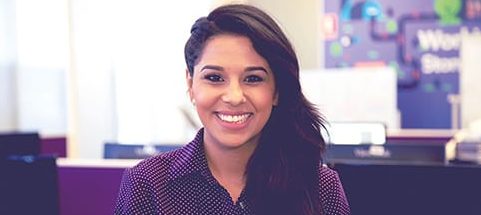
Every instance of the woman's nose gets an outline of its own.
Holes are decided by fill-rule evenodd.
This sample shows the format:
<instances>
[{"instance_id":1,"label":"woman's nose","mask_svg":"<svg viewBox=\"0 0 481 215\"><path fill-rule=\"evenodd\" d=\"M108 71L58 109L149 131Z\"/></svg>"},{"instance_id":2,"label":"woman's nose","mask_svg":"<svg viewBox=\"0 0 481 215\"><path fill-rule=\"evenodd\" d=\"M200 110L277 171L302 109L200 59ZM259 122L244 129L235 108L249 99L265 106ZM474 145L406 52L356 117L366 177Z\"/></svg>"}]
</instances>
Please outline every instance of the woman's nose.
<instances>
[{"instance_id":1,"label":"woman's nose","mask_svg":"<svg viewBox=\"0 0 481 215\"><path fill-rule=\"evenodd\" d=\"M232 83L230 83L226 88L224 93L222 97L222 101L230 104L234 106L239 105L245 102L246 100L243 89L242 88L240 84L236 82Z\"/></svg>"}]
</instances>

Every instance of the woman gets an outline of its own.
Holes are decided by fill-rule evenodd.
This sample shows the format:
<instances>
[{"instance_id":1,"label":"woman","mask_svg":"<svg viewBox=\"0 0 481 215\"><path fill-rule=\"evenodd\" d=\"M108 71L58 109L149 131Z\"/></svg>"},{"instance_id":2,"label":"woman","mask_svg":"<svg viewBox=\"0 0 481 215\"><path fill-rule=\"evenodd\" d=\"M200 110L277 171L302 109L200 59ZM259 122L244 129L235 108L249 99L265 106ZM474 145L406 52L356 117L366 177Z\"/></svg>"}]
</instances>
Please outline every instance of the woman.
<instances>
[{"instance_id":1,"label":"woman","mask_svg":"<svg viewBox=\"0 0 481 215\"><path fill-rule=\"evenodd\" d=\"M189 95L197 111L204 128L200 130L194 140L181 149L147 159L125 172L116 209L116 214L302 214L350 214L349 207L337 173L321 165L321 153L326 146L320 132L324 122L313 106L303 96L299 81L299 67L297 58L289 41L274 20L261 10L247 5L226 5L216 9L207 16L197 20L191 29L191 35L185 46L186 74Z\"/></svg>"}]
</instances>

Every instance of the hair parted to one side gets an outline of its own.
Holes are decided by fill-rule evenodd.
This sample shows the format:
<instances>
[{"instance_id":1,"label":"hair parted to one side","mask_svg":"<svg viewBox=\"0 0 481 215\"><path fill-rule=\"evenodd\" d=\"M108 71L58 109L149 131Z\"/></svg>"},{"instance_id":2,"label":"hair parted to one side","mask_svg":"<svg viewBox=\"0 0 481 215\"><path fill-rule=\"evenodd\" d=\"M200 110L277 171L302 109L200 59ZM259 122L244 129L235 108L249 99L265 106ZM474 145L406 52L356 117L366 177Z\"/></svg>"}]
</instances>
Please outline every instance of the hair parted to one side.
<instances>
[{"instance_id":1,"label":"hair parted to one side","mask_svg":"<svg viewBox=\"0 0 481 215\"><path fill-rule=\"evenodd\" d=\"M189 73L193 76L194 68L201 56L205 45L209 38L221 34L231 34L245 36L250 39L256 52L266 59L274 74L276 88L278 95L278 103L273 109L270 117L262 132L259 144L250 159L246 171L247 179L245 191L256 214L305 214L320 214L319 185L318 169L321 161L321 155L325 148L325 142L321 134L321 129L324 129L324 121L314 106L303 95L299 80L299 66L297 57L289 41L275 21L268 14L253 6L238 4L220 6L212 11L208 16L198 19L191 28L191 35L185 46L184 54Z\"/></svg>"}]
</instances>

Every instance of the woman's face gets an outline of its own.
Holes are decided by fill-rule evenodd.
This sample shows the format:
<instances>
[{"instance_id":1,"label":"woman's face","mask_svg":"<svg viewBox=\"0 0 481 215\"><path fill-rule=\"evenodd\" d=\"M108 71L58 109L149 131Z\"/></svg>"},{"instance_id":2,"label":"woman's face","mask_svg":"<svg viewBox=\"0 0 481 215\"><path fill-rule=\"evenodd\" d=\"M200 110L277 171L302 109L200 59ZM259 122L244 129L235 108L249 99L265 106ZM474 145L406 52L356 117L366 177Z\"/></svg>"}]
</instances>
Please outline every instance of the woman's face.
<instances>
[{"instance_id":1,"label":"woman's face","mask_svg":"<svg viewBox=\"0 0 481 215\"><path fill-rule=\"evenodd\" d=\"M205 144L214 144L222 148L229 149L247 146L256 146L261 132L270 116L273 106L277 104L277 97L274 76L266 60L255 51L250 40L246 37L234 35L218 35L209 39L198 62L194 67L193 77L187 76L190 97L194 101L199 117L205 128L204 133Z\"/></svg>"}]
</instances>

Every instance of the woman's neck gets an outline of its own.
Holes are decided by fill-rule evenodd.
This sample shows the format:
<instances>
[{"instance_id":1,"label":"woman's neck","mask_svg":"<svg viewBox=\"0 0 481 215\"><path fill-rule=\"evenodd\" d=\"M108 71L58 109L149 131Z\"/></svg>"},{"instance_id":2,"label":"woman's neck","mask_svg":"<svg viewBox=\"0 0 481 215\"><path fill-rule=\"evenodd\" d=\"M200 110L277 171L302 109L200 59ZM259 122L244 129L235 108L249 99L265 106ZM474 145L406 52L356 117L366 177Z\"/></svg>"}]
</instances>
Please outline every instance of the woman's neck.
<instances>
[{"instance_id":1,"label":"woman's neck","mask_svg":"<svg viewBox=\"0 0 481 215\"><path fill-rule=\"evenodd\" d=\"M246 183L246 166L257 144L249 143L237 148L218 147L218 145L204 142L204 146L209 169L214 177L229 193L233 201L236 202Z\"/></svg>"}]
</instances>

